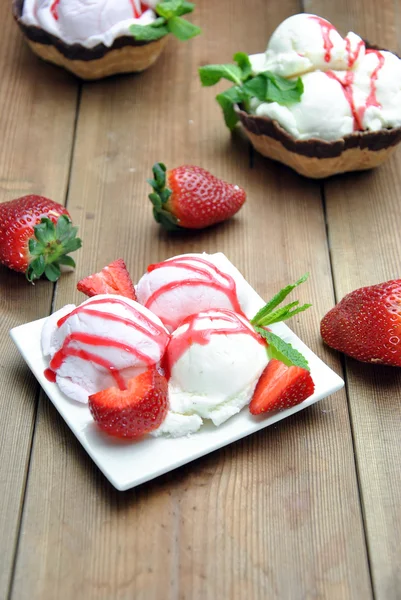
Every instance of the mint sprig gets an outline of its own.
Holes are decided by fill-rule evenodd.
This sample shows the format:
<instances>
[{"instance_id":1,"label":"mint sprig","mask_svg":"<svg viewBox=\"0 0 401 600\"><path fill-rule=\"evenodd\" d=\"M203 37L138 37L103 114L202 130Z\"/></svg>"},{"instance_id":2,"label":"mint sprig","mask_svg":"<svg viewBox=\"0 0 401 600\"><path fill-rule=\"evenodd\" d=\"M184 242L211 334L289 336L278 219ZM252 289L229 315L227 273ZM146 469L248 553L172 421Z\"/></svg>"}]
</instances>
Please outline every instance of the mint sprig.
<instances>
[{"instance_id":1,"label":"mint sprig","mask_svg":"<svg viewBox=\"0 0 401 600\"><path fill-rule=\"evenodd\" d=\"M234 128L239 119L235 109L235 104L242 104L247 112L250 112L250 101L252 97L264 102L276 102L281 105L287 106L300 101L304 89L302 79L289 80L268 71L253 75L251 63L247 54L239 52L234 55L233 60L238 64L207 65L199 68L200 79L203 86L207 87L215 85L222 79L228 80L236 85L216 96L216 99L222 108L226 124L230 130Z\"/></svg>"},{"instance_id":2,"label":"mint sprig","mask_svg":"<svg viewBox=\"0 0 401 600\"><path fill-rule=\"evenodd\" d=\"M307 272L296 282L287 286L278 292L265 306L261 308L251 321L252 325L262 327L264 327L277 322L286 320L299 313L304 311L309 308L312 304L305 304L299 307L299 301L293 302L275 311L274 311L295 288L306 281L309 275Z\"/></svg>"},{"instance_id":3,"label":"mint sprig","mask_svg":"<svg viewBox=\"0 0 401 600\"><path fill-rule=\"evenodd\" d=\"M278 307L288 295L298 286L306 281L309 275L307 272L296 282L285 287L276 294L273 297L265 306L260 309L250 322L258 333L268 342L268 355L270 359L275 358L279 360L288 366L294 365L309 370L308 362L301 353L272 332L265 329L271 324L286 320L301 312L307 310L312 304L305 304L300 306L298 299L282 307Z\"/></svg>"},{"instance_id":4,"label":"mint sprig","mask_svg":"<svg viewBox=\"0 0 401 600\"><path fill-rule=\"evenodd\" d=\"M270 359L276 358L275 359L279 360L288 366L298 366L309 371L310 370L308 362L303 355L290 344L286 342L281 338L272 332L256 326L255 329L268 343L267 353Z\"/></svg>"},{"instance_id":5,"label":"mint sprig","mask_svg":"<svg viewBox=\"0 0 401 600\"><path fill-rule=\"evenodd\" d=\"M195 6L194 4L185 0L164 0L157 5L154 9L158 17L155 21L147 25L131 25L130 30L131 34L139 41L149 42L157 40L171 33L180 40L184 41L192 38L201 33L201 29L181 17L184 15L190 13L194 10Z\"/></svg>"}]
</instances>

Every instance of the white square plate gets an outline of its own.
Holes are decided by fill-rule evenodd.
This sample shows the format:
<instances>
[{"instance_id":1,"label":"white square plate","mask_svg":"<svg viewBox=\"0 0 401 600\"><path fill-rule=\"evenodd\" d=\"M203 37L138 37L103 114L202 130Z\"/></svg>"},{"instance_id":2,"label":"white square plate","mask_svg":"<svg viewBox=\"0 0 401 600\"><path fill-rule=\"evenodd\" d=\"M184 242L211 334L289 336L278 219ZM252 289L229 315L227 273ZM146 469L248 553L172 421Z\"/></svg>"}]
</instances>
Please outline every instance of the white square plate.
<instances>
[{"instance_id":1,"label":"white square plate","mask_svg":"<svg viewBox=\"0 0 401 600\"><path fill-rule=\"evenodd\" d=\"M48 364L41 350L41 331L45 318L14 328L10 333L20 352L47 395L95 463L111 483L119 490L126 490L152 479L222 447L271 425L311 405L340 389L344 384L343 380L325 364L282 322L271 327L273 331L300 351L308 361L315 386L315 394L299 405L267 417L253 417L246 408L217 428L212 424L204 424L199 431L191 436L173 439L148 437L136 442L116 440L100 432L94 423L87 406L70 400L60 392L56 384L50 382L43 376ZM249 304L245 312L250 319L265 304L252 287L247 284L249 291ZM227 258L220 254L220 262L224 260L226 270L244 283L242 276Z\"/></svg>"}]
</instances>

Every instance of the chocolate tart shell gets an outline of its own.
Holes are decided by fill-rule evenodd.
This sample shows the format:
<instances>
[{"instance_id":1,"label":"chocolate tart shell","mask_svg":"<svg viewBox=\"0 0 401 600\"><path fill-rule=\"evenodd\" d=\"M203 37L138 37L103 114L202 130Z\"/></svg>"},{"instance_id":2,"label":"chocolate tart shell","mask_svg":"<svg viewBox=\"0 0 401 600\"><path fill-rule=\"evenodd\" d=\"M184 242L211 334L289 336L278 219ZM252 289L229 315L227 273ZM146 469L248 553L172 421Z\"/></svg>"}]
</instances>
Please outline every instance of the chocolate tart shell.
<instances>
[{"instance_id":1,"label":"chocolate tart shell","mask_svg":"<svg viewBox=\"0 0 401 600\"><path fill-rule=\"evenodd\" d=\"M262 155L285 164L304 176L317 179L326 177L345 172L371 169L383 163L394 151L401 140L401 127L388 129L383 129L376 132L366 131L353 133L338 140L330 142L317 139L299 140L292 136L275 121L267 117L252 115L237 107L237 113L247 136L256 150ZM379 49L371 44L365 43L368 48Z\"/></svg>"},{"instance_id":2,"label":"chocolate tart shell","mask_svg":"<svg viewBox=\"0 0 401 600\"><path fill-rule=\"evenodd\" d=\"M133 36L119 36L110 47L100 44L92 48L87 48L79 44L68 44L59 38L48 33L41 28L33 26L28 26L21 22L24 0L13 0L12 5L13 15L15 19L27 40L28 44L34 53L44 60L62 67L71 72L78 77L85 80L94 80L117 74L144 71L156 62L168 40L169 35L152 42L137 41Z\"/></svg>"}]
</instances>

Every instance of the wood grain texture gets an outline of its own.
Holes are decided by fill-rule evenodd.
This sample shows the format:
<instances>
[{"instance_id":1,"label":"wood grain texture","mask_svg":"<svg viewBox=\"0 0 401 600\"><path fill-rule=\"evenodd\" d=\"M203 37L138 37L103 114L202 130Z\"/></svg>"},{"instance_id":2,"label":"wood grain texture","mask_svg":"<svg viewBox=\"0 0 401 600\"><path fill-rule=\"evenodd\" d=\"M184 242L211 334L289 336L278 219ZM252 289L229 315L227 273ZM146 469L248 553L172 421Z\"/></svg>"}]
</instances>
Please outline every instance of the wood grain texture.
<instances>
[{"instance_id":1,"label":"wood grain texture","mask_svg":"<svg viewBox=\"0 0 401 600\"><path fill-rule=\"evenodd\" d=\"M376 600L398 600L401 596L401 567L399 558L401 543L401 495L400 466L401 378L399 370L361 364L351 359L346 362L349 398L372 573ZM352 174L332 179L325 184L328 227L337 300L353 289L401 277L399 259L401 251L400 231L401 225L400 193L401 181L401 149L387 164L367 174ZM352 30L381 47L400 53L401 49L399 33L401 6L399 1L385 0L381 2L362 0L350 3L344 0L337 2L313 1L305 3L308 11L324 15L344 32Z\"/></svg>"},{"instance_id":2,"label":"wood grain texture","mask_svg":"<svg viewBox=\"0 0 401 600\"><path fill-rule=\"evenodd\" d=\"M104 479L42 394L40 404L12 595L14 600L51 598L193 600L221 598L279 599L283 598L366 599L372 598L357 486L347 404L343 391L289 420L129 492L117 493ZM196 69L200 64L230 60L235 51L257 52L265 48L267 37L281 20L300 9L293 0L271 3L255 0L245 3L203 1L197 8L196 20L205 30L202 37L184 45L172 43L157 65L141 76L120 78L84 86L79 119L68 204L78 219L86 250L80 254L75 278L63 279L57 287L56 306L83 299L74 289L74 281L122 255L136 280L148 264L181 252L223 250L263 297L309 270L313 275L300 294L301 301L313 298L314 308L291 324L297 333L338 371L340 363L319 344L318 319L334 302L320 185L303 179L287 169L254 155L251 169L248 143L237 134L231 140L214 99L215 91L200 89ZM234 220L199 234L168 236L152 221L145 180L156 159L174 165L190 161L246 188L248 203Z\"/></svg>"},{"instance_id":3,"label":"wood grain texture","mask_svg":"<svg viewBox=\"0 0 401 600\"><path fill-rule=\"evenodd\" d=\"M0 49L0 70L1 74L0 93L0 129L3 135L0 150L0 202L6 201L30 193L44 194L64 204L68 176L76 108L77 85L70 77L41 63L29 52L11 15L10 2L3 2L0 7L2 30ZM53 285L48 282L40 282L33 286L29 285L24 276L0 267L0 376L1 380L0 417L0 597L5 598L10 582L17 538L38 395L38 388L33 377L18 354L8 334L10 328L50 313Z\"/></svg>"}]
</instances>

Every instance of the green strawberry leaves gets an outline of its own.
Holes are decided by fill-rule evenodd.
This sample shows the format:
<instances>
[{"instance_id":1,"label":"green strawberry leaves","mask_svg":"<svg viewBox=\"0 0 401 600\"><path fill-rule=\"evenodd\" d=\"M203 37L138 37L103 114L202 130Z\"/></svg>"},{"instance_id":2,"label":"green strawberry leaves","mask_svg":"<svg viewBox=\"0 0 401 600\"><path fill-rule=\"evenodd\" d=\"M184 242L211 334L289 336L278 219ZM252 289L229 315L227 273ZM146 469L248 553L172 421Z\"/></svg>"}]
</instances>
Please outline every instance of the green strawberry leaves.
<instances>
[{"instance_id":1,"label":"green strawberry leaves","mask_svg":"<svg viewBox=\"0 0 401 600\"><path fill-rule=\"evenodd\" d=\"M160 224L168 231L175 231L181 229L175 216L168 210L167 203L172 194L172 191L166 187L166 166L162 163L155 163L152 168L153 178L147 180L153 189L153 191L148 196L153 205L153 215L156 222Z\"/></svg>"},{"instance_id":2,"label":"green strawberry leaves","mask_svg":"<svg viewBox=\"0 0 401 600\"><path fill-rule=\"evenodd\" d=\"M29 239L28 246L30 257L31 257L26 274L28 281L32 282L44 275L52 282L56 281L61 275L60 265L65 265L71 267L75 267L75 263L73 259L66 255L82 247L82 243L80 239L76 237L78 229L77 227L73 227L71 221L67 215L61 215L56 224L46 217L42 217L41 222L34 226L34 237Z\"/></svg>"},{"instance_id":3,"label":"green strawberry leaves","mask_svg":"<svg viewBox=\"0 0 401 600\"><path fill-rule=\"evenodd\" d=\"M234 55L233 60L238 64L207 65L199 68L199 74L202 85L206 87L215 85L222 79L228 80L236 85L215 97L222 108L226 124L232 131L239 119L234 106L241 103L245 110L249 113L249 103L252 97L264 102L274 102L286 106L300 101L303 91L303 83L301 78L294 80L288 80L269 71L262 72L253 77L251 63L247 54L239 52Z\"/></svg>"},{"instance_id":4,"label":"green strawberry leaves","mask_svg":"<svg viewBox=\"0 0 401 600\"><path fill-rule=\"evenodd\" d=\"M184 15L190 13L194 10L195 4L183 0L164 0L156 6L155 11L159 18L147 25L131 25L130 31L137 41L149 42L157 40L169 34L170 33L180 40L185 41L190 39L201 33L201 29L181 17Z\"/></svg>"},{"instance_id":5,"label":"green strawberry leaves","mask_svg":"<svg viewBox=\"0 0 401 600\"><path fill-rule=\"evenodd\" d=\"M305 274L296 282L287 286L274 295L272 299L262 308L258 312L250 321L256 330L268 343L268 354L270 359L275 358L279 360L288 366L294 365L309 370L308 362L301 353L272 332L265 329L268 325L286 320L297 314L306 310L312 305L306 304L299 306L299 301L294 301L282 307L278 307L288 295L298 286L307 280L309 274Z\"/></svg>"}]
</instances>

